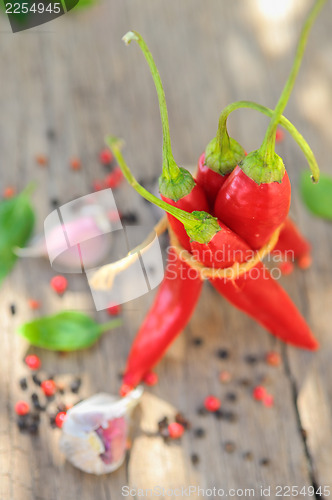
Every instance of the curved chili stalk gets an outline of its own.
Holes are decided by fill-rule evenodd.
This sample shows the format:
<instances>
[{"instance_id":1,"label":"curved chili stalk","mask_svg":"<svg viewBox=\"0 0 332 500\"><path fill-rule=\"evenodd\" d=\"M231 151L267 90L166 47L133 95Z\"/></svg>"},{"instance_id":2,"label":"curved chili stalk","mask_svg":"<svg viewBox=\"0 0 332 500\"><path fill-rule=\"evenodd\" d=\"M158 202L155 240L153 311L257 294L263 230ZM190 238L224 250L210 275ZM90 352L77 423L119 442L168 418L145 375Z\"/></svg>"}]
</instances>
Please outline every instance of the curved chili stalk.
<instances>
[{"instance_id":1,"label":"curved chili stalk","mask_svg":"<svg viewBox=\"0 0 332 500\"><path fill-rule=\"evenodd\" d=\"M312 178L317 182L319 178L320 174L319 168L314 154L306 140L291 122L285 117L282 114L279 119L279 124L291 135L302 151L306 158L312 174ZM244 108L249 108L258 111L267 116L272 117L274 113L274 110L252 101L237 101L230 104L224 108L219 118L218 135L228 135L227 128L227 120L229 116L233 111Z\"/></svg>"}]
</instances>

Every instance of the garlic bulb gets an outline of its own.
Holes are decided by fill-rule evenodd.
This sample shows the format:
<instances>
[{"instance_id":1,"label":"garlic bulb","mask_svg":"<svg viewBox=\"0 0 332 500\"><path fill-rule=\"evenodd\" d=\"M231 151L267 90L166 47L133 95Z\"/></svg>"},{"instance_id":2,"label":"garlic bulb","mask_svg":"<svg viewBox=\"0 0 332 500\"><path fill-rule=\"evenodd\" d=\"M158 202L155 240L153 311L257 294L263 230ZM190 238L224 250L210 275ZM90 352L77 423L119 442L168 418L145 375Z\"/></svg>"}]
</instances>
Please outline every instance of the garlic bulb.
<instances>
[{"instance_id":1,"label":"garlic bulb","mask_svg":"<svg viewBox=\"0 0 332 500\"><path fill-rule=\"evenodd\" d=\"M105 393L98 394L78 404L68 411L62 430L60 442L60 449L74 466L88 473L99 475L111 472L119 468L124 461L126 448L130 415L131 411L137 403L143 392L143 388L139 387L125 397L120 399Z\"/></svg>"}]
</instances>

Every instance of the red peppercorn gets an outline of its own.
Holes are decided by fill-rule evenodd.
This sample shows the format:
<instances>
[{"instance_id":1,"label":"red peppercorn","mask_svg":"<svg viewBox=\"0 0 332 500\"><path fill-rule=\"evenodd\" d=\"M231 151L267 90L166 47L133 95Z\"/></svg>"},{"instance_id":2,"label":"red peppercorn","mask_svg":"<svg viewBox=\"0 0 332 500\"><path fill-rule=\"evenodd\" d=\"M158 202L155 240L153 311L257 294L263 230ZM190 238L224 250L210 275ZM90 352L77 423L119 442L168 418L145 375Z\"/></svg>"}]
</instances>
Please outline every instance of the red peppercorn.
<instances>
[{"instance_id":1,"label":"red peppercorn","mask_svg":"<svg viewBox=\"0 0 332 500\"><path fill-rule=\"evenodd\" d=\"M146 385L151 386L153 386L157 384L159 380L157 374L153 372L149 372L143 377L143 381Z\"/></svg>"},{"instance_id":2,"label":"red peppercorn","mask_svg":"<svg viewBox=\"0 0 332 500\"><path fill-rule=\"evenodd\" d=\"M54 381L52 380L46 380L41 383L41 388L46 396L49 397L53 396L56 393L57 387Z\"/></svg>"},{"instance_id":3,"label":"red peppercorn","mask_svg":"<svg viewBox=\"0 0 332 500\"><path fill-rule=\"evenodd\" d=\"M50 284L54 291L60 295L62 295L66 290L68 285L68 281L67 280L64 276L58 275L59 276L55 276L51 279Z\"/></svg>"},{"instance_id":4,"label":"red peppercorn","mask_svg":"<svg viewBox=\"0 0 332 500\"><path fill-rule=\"evenodd\" d=\"M278 142L282 142L284 138L284 131L280 128L278 126L276 133L276 140L277 144Z\"/></svg>"},{"instance_id":5,"label":"red peppercorn","mask_svg":"<svg viewBox=\"0 0 332 500\"><path fill-rule=\"evenodd\" d=\"M66 418L66 412L60 412L56 415L55 419L55 423L58 428L62 428L64 422Z\"/></svg>"},{"instance_id":6,"label":"red peppercorn","mask_svg":"<svg viewBox=\"0 0 332 500\"><path fill-rule=\"evenodd\" d=\"M15 406L15 411L17 415L22 416L27 415L30 411L30 407L28 403L24 401L18 401Z\"/></svg>"},{"instance_id":7,"label":"red peppercorn","mask_svg":"<svg viewBox=\"0 0 332 500\"><path fill-rule=\"evenodd\" d=\"M28 306L29 304L30 309L34 310L38 310L40 307L40 302L37 300L33 299L29 299L28 302Z\"/></svg>"},{"instance_id":8,"label":"red peppercorn","mask_svg":"<svg viewBox=\"0 0 332 500\"><path fill-rule=\"evenodd\" d=\"M278 352L274 351L269 351L266 356L266 363L272 366L279 366L281 363L281 358Z\"/></svg>"},{"instance_id":9,"label":"red peppercorn","mask_svg":"<svg viewBox=\"0 0 332 500\"><path fill-rule=\"evenodd\" d=\"M264 397L263 399L263 403L266 407L270 407L274 406L274 397L270 394L267 393Z\"/></svg>"},{"instance_id":10,"label":"red peppercorn","mask_svg":"<svg viewBox=\"0 0 332 500\"><path fill-rule=\"evenodd\" d=\"M219 379L221 383L229 383L232 378L232 376L230 372L226 370L224 370L219 373Z\"/></svg>"},{"instance_id":11,"label":"red peppercorn","mask_svg":"<svg viewBox=\"0 0 332 500\"><path fill-rule=\"evenodd\" d=\"M103 187L104 187L102 182L98 180L94 180L96 181L93 181L93 187L94 191L99 191L103 189Z\"/></svg>"},{"instance_id":12,"label":"red peppercorn","mask_svg":"<svg viewBox=\"0 0 332 500\"><path fill-rule=\"evenodd\" d=\"M253 398L258 401L262 401L266 395L267 394L266 389L262 386L256 386L253 391Z\"/></svg>"},{"instance_id":13,"label":"red peppercorn","mask_svg":"<svg viewBox=\"0 0 332 500\"><path fill-rule=\"evenodd\" d=\"M113 303L112 304L111 303L107 309L107 313L111 316L115 316L120 314L121 310L121 305Z\"/></svg>"},{"instance_id":14,"label":"red peppercorn","mask_svg":"<svg viewBox=\"0 0 332 500\"><path fill-rule=\"evenodd\" d=\"M39 370L41 367L41 362L40 358L36 355L29 355L25 357L25 362L30 369L33 370Z\"/></svg>"},{"instance_id":15,"label":"red peppercorn","mask_svg":"<svg viewBox=\"0 0 332 500\"><path fill-rule=\"evenodd\" d=\"M207 397L206 397L204 401L204 405L207 411L214 412L216 411L220 408L221 404L221 401L216 397L211 395Z\"/></svg>"},{"instance_id":16,"label":"red peppercorn","mask_svg":"<svg viewBox=\"0 0 332 500\"><path fill-rule=\"evenodd\" d=\"M283 275L288 275L292 273L294 269L294 266L292 262L287 260L283 262L279 265L280 270Z\"/></svg>"},{"instance_id":17,"label":"red peppercorn","mask_svg":"<svg viewBox=\"0 0 332 500\"><path fill-rule=\"evenodd\" d=\"M303 256L298 259L298 266L302 269L307 269L311 266L312 262L312 258L309 254Z\"/></svg>"},{"instance_id":18,"label":"red peppercorn","mask_svg":"<svg viewBox=\"0 0 332 500\"><path fill-rule=\"evenodd\" d=\"M81 169L81 161L77 158L72 158L70 161L70 166L72 170L77 171Z\"/></svg>"},{"instance_id":19,"label":"red peppercorn","mask_svg":"<svg viewBox=\"0 0 332 500\"><path fill-rule=\"evenodd\" d=\"M48 161L45 155L41 155L41 154L36 156L36 160L37 164L39 164L41 166L46 166L48 162Z\"/></svg>"},{"instance_id":20,"label":"red peppercorn","mask_svg":"<svg viewBox=\"0 0 332 500\"><path fill-rule=\"evenodd\" d=\"M3 198L7 199L11 198L15 195L16 191L14 187L10 186L9 186L5 188L3 192Z\"/></svg>"},{"instance_id":21,"label":"red peppercorn","mask_svg":"<svg viewBox=\"0 0 332 500\"><path fill-rule=\"evenodd\" d=\"M104 182L106 187L111 188L117 188L123 180L123 174L120 168L116 167L113 172L106 176Z\"/></svg>"},{"instance_id":22,"label":"red peppercorn","mask_svg":"<svg viewBox=\"0 0 332 500\"><path fill-rule=\"evenodd\" d=\"M185 430L182 424L175 422L168 424L168 428L169 436L173 439L178 439L183 435Z\"/></svg>"},{"instance_id":23,"label":"red peppercorn","mask_svg":"<svg viewBox=\"0 0 332 500\"><path fill-rule=\"evenodd\" d=\"M99 155L100 162L104 165L108 165L112 162L113 158L112 152L109 149L105 149L101 151Z\"/></svg>"}]
</instances>

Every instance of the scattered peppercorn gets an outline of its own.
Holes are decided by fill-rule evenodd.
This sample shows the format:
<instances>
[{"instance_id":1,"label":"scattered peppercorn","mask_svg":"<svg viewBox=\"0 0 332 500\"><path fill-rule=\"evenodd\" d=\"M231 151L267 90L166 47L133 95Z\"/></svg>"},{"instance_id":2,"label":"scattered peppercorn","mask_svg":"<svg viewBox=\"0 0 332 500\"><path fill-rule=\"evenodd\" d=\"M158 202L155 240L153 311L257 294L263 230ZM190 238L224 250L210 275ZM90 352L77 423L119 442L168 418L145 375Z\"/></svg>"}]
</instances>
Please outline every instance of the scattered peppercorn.
<instances>
[{"instance_id":1,"label":"scattered peppercorn","mask_svg":"<svg viewBox=\"0 0 332 500\"><path fill-rule=\"evenodd\" d=\"M216 397L212 395L208 396L207 396L204 401L204 405L207 411L214 412L218 410L220 408L221 404L220 400Z\"/></svg>"},{"instance_id":2,"label":"scattered peppercorn","mask_svg":"<svg viewBox=\"0 0 332 500\"><path fill-rule=\"evenodd\" d=\"M188 419L186 419L182 413L178 412L175 416L175 421L180 424L187 430L191 428L191 424Z\"/></svg>"},{"instance_id":3,"label":"scattered peppercorn","mask_svg":"<svg viewBox=\"0 0 332 500\"><path fill-rule=\"evenodd\" d=\"M33 299L29 299L28 302L28 304L31 310L36 310L40 309L40 302L37 300Z\"/></svg>"},{"instance_id":4,"label":"scattered peppercorn","mask_svg":"<svg viewBox=\"0 0 332 500\"><path fill-rule=\"evenodd\" d=\"M36 355L32 354L34 355L30 355L26 356L25 361L26 365L32 370L39 370L41 367L41 362L40 358Z\"/></svg>"},{"instance_id":5,"label":"scattered peppercorn","mask_svg":"<svg viewBox=\"0 0 332 500\"><path fill-rule=\"evenodd\" d=\"M42 381L38 376L37 374L33 374L32 379L35 384L35 385L40 386L41 386L42 382Z\"/></svg>"},{"instance_id":6,"label":"scattered peppercorn","mask_svg":"<svg viewBox=\"0 0 332 500\"><path fill-rule=\"evenodd\" d=\"M291 261L287 260L280 263L279 268L282 274L286 276L291 274L294 270L294 265Z\"/></svg>"},{"instance_id":7,"label":"scattered peppercorn","mask_svg":"<svg viewBox=\"0 0 332 500\"><path fill-rule=\"evenodd\" d=\"M27 415L30 411L30 407L28 403L24 401L18 401L15 405L15 411L17 415L22 416Z\"/></svg>"},{"instance_id":8,"label":"scattered peppercorn","mask_svg":"<svg viewBox=\"0 0 332 500\"><path fill-rule=\"evenodd\" d=\"M185 431L185 428L180 424L176 422L173 422L168 425L168 430L169 436L173 439L177 439L181 438Z\"/></svg>"},{"instance_id":9,"label":"scattered peppercorn","mask_svg":"<svg viewBox=\"0 0 332 500\"><path fill-rule=\"evenodd\" d=\"M191 456L191 461L193 465L197 465L198 464L200 460L198 455L195 453L194 452Z\"/></svg>"},{"instance_id":10,"label":"scattered peppercorn","mask_svg":"<svg viewBox=\"0 0 332 500\"><path fill-rule=\"evenodd\" d=\"M239 385L243 386L244 387L249 387L251 385L251 381L247 378L243 378L238 381Z\"/></svg>"},{"instance_id":11,"label":"scattered peppercorn","mask_svg":"<svg viewBox=\"0 0 332 500\"><path fill-rule=\"evenodd\" d=\"M234 423L238 421L238 415L231 411L224 411L223 414L223 419L229 422Z\"/></svg>"},{"instance_id":12,"label":"scattered peppercorn","mask_svg":"<svg viewBox=\"0 0 332 500\"><path fill-rule=\"evenodd\" d=\"M165 416L163 419L158 422L158 429L160 433L163 429L164 429L168 427L169 423L168 417Z\"/></svg>"},{"instance_id":13,"label":"scattered peppercorn","mask_svg":"<svg viewBox=\"0 0 332 500\"><path fill-rule=\"evenodd\" d=\"M157 374L154 372L149 372L143 377L143 381L146 385L151 386L153 386L157 384L159 379Z\"/></svg>"},{"instance_id":14,"label":"scattered peppercorn","mask_svg":"<svg viewBox=\"0 0 332 500\"><path fill-rule=\"evenodd\" d=\"M235 451L236 447L235 443L230 441L224 444L224 448L227 453L233 453Z\"/></svg>"},{"instance_id":15,"label":"scattered peppercorn","mask_svg":"<svg viewBox=\"0 0 332 500\"><path fill-rule=\"evenodd\" d=\"M70 161L70 166L73 171L79 171L81 168L81 161L77 158L72 158Z\"/></svg>"},{"instance_id":16,"label":"scattered peppercorn","mask_svg":"<svg viewBox=\"0 0 332 500\"><path fill-rule=\"evenodd\" d=\"M138 217L136 213L132 212L128 212L126 213L121 215L121 219L123 223L132 224L134 224L138 222Z\"/></svg>"},{"instance_id":17,"label":"scattered peppercorn","mask_svg":"<svg viewBox=\"0 0 332 500\"><path fill-rule=\"evenodd\" d=\"M279 366L281 363L281 357L279 353L275 351L271 351L266 354L266 358L265 359L267 364L271 365L272 366Z\"/></svg>"},{"instance_id":18,"label":"scattered peppercorn","mask_svg":"<svg viewBox=\"0 0 332 500\"><path fill-rule=\"evenodd\" d=\"M10 307L11 314L14 315L16 314L16 308L15 304L11 304Z\"/></svg>"},{"instance_id":19,"label":"scattered peppercorn","mask_svg":"<svg viewBox=\"0 0 332 500\"><path fill-rule=\"evenodd\" d=\"M121 305L119 304L111 303L107 309L107 313L111 316L116 316L120 314L121 312Z\"/></svg>"},{"instance_id":20,"label":"scattered peppercorn","mask_svg":"<svg viewBox=\"0 0 332 500\"><path fill-rule=\"evenodd\" d=\"M245 356L245 360L248 364L252 365L257 363L258 361L258 360L257 356L249 354Z\"/></svg>"},{"instance_id":21,"label":"scattered peppercorn","mask_svg":"<svg viewBox=\"0 0 332 500\"><path fill-rule=\"evenodd\" d=\"M198 337L195 337L194 339L193 337L192 344L197 347L201 346L204 342L202 338Z\"/></svg>"},{"instance_id":22,"label":"scattered peppercorn","mask_svg":"<svg viewBox=\"0 0 332 500\"><path fill-rule=\"evenodd\" d=\"M52 380L46 380L41 383L41 388L45 395L45 396L50 397L54 396L54 395L56 392L57 388L55 382Z\"/></svg>"},{"instance_id":23,"label":"scattered peppercorn","mask_svg":"<svg viewBox=\"0 0 332 500\"><path fill-rule=\"evenodd\" d=\"M262 401L266 395L266 389L262 386L256 386L254 389L252 394L254 399L258 401Z\"/></svg>"},{"instance_id":24,"label":"scattered peppercorn","mask_svg":"<svg viewBox=\"0 0 332 500\"><path fill-rule=\"evenodd\" d=\"M203 405L201 408L200 406L197 410L197 414L200 416L204 416L207 415L208 412L207 411L205 407Z\"/></svg>"},{"instance_id":25,"label":"scattered peppercorn","mask_svg":"<svg viewBox=\"0 0 332 500\"><path fill-rule=\"evenodd\" d=\"M221 383L227 383L231 381L232 377L231 373L225 370L224 370L219 373L219 379Z\"/></svg>"},{"instance_id":26,"label":"scattered peppercorn","mask_svg":"<svg viewBox=\"0 0 332 500\"><path fill-rule=\"evenodd\" d=\"M16 192L15 188L11 186L9 186L5 188L3 192L3 198L7 199L11 198L15 196Z\"/></svg>"},{"instance_id":27,"label":"scattered peppercorn","mask_svg":"<svg viewBox=\"0 0 332 500\"><path fill-rule=\"evenodd\" d=\"M53 197L50 201L51 206L55 208L56 208L60 205L60 201L58 199L54 198Z\"/></svg>"},{"instance_id":28,"label":"scattered peppercorn","mask_svg":"<svg viewBox=\"0 0 332 500\"><path fill-rule=\"evenodd\" d=\"M309 255L304 255L298 259L297 263L300 268L304 270L309 268L311 266L312 262L312 257Z\"/></svg>"},{"instance_id":29,"label":"scattered peppercorn","mask_svg":"<svg viewBox=\"0 0 332 500\"><path fill-rule=\"evenodd\" d=\"M124 178L122 171L119 167L116 167L111 173L107 175L104 181L105 187L114 189L118 187L122 182Z\"/></svg>"},{"instance_id":30,"label":"scattered peppercorn","mask_svg":"<svg viewBox=\"0 0 332 500\"><path fill-rule=\"evenodd\" d=\"M107 166L111 163L113 159L113 155L111 151L108 149L104 149L100 152L99 157L99 159L102 164Z\"/></svg>"},{"instance_id":31,"label":"scattered peppercorn","mask_svg":"<svg viewBox=\"0 0 332 500\"><path fill-rule=\"evenodd\" d=\"M35 159L37 164L41 166L46 166L48 164L48 160L46 156L41 154L37 155L36 155Z\"/></svg>"},{"instance_id":32,"label":"scattered peppercorn","mask_svg":"<svg viewBox=\"0 0 332 500\"><path fill-rule=\"evenodd\" d=\"M234 393L230 392L226 394L226 399L231 402L233 402L237 401L237 395Z\"/></svg>"},{"instance_id":33,"label":"scattered peppercorn","mask_svg":"<svg viewBox=\"0 0 332 500\"><path fill-rule=\"evenodd\" d=\"M264 458L260 460L260 465L264 466L268 466L270 464L270 460L268 458Z\"/></svg>"},{"instance_id":34,"label":"scattered peppercorn","mask_svg":"<svg viewBox=\"0 0 332 500\"><path fill-rule=\"evenodd\" d=\"M263 398L263 403L266 407L270 407L274 406L274 397L270 394L266 394Z\"/></svg>"},{"instance_id":35,"label":"scattered peppercorn","mask_svg":"<svg viewBox=\"0 0 332 500\"><path fill-rule=\"evenodd\" d=\"M71 392L77 394L79 392L82 382L83 381L79 378L75 378L73 382L71 382L70 386Z\"/></svg>"},{"instance_id":36,"label":"scattered peppercorn","mask_svg":"<svg viewBox=\"0 0 332 500\"><path fill-rule=\"evenodd\" d=\"M253 459L253 453L249 451L248 451L244 453L243 456L244 460L248 461L252 461Z\"/></svg>"},{"instance_id":37,"label":"scattered peppercorn","mask_svg":"<svg viewBox=\"0 0 332 500\"><path fill-rule=\"evenodd\" d=\"M66 418L66 412L62 411L58 413L55 418L55 423L58 428L62 428L64 422Z\"/></svg>"},{"instance_id":38,"label":"scattered peppercorn","mask_svg":"<svg viewBox=\"0 0 332 500\"><path fill-rule=\"evenodd\" d=\"M218 358L223 359L228 359L229 357L229 351L227 349L223 349L222 347L222 349L218 349L216 353Z\"/></svg>"},{"instance_id":39,"label":"scattered peppercorn","mask_svg":"<svg viewBox=\"0 0 332 500\"><path fill-rule=\"evenodd\" d=\"M205 437L206 432L205 431L203 428L199 427L195 429L194 430L194 436L197 438L201 438Z\"/></svg>"},{"instance_id":40,"label":"scattered peppercorn","mask_svg":"<svg viewBox=\"0 0 332 500\"><path fill-rule=\"evenodd\" d=\"M26 377L24 377L19 380L19 384L21 388L23 391L27 390L28 386L27 380Z\"/></svg>"},{"instance_id":41,"label":"scattered peppercorn","mask_svg":"<svg viewBox=\"0 0 332 500\"><path fill-rule=\"evenodd\" d=\"M218 410L214 412L214 416L219 420L223 419L224 417L224 411L222 409L218 409Z\"/></svg>"},{"instance_id":42,"label":"scattered peppercorn","mask_svg":"<svg viewBox=\"0 0 332 500\"><path fill-rule=\"evenodd\" d=\"M68 282L66 278L64 276L58 275L52 278L50 282L51 287L57 294L62 295L66 290L68 286Z\"/></svg>"}]
</instances>

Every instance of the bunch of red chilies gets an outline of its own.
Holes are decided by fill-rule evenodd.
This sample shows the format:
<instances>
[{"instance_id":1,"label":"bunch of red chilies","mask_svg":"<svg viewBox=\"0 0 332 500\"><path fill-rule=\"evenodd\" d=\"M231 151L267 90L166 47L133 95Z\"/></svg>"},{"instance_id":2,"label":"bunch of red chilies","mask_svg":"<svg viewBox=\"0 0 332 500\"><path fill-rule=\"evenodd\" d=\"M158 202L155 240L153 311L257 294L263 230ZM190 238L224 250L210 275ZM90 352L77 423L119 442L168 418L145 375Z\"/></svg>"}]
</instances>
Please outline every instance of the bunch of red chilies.
<instances>
[{"instance_id":1,"label":"bunch of red chilies","mask_svg":"<svg viewBox=\"0 0 332 500\"><path fill-rule=\"evenodd\" d=\"M297 75L310 29L325 0L317 0L309 14L302 30L293 67L275 110L271 110L252 102L240 102L229 105L221 113L216 137L209 143L198 161L197 173L195 179L187 169L178 167L172 155L166 102L159 73L147 45L137 32L128 32L123 39L128 44L135 40L140 47L149 65L157 91L162 122L163 138L163 170L159 182L161 200L150 193L135 180L124 160L116 138L109 137L108 143L129 183L144 197L166 211L170 226L182 247L206 267L227 268L237 262L243 262L268 242L275 231L281 226L280 238L273 252L285 253L290 252L302 268L310 261L310 246L288 216L291 197L290 181L282 160L275 152L275 140L277 127L280 123L296 140L308 159L312 172L313 181L318 182L319 170L310 148L296 129L282 114L288 100ZM194 310L200 295L203 282L199 273L193 273L194 269L185 262L174 248L170 247L165 275L156 295L152 306L138 332L128 357L121 393L125 394L143 380L149 378L153 366L159 361L170 344L186 326ZM273 277L263 263L259 262L253 269L233 279L211 278L210 282L219 293L238 309L246 313L278 338L297 347L313 350L318 349L318 343L306 322L288 295ZM271 117L261 148L247 155L239 143L228 135L226 124L229 113L241 107L253 108Z\"/></svg>"}]
</instances>

